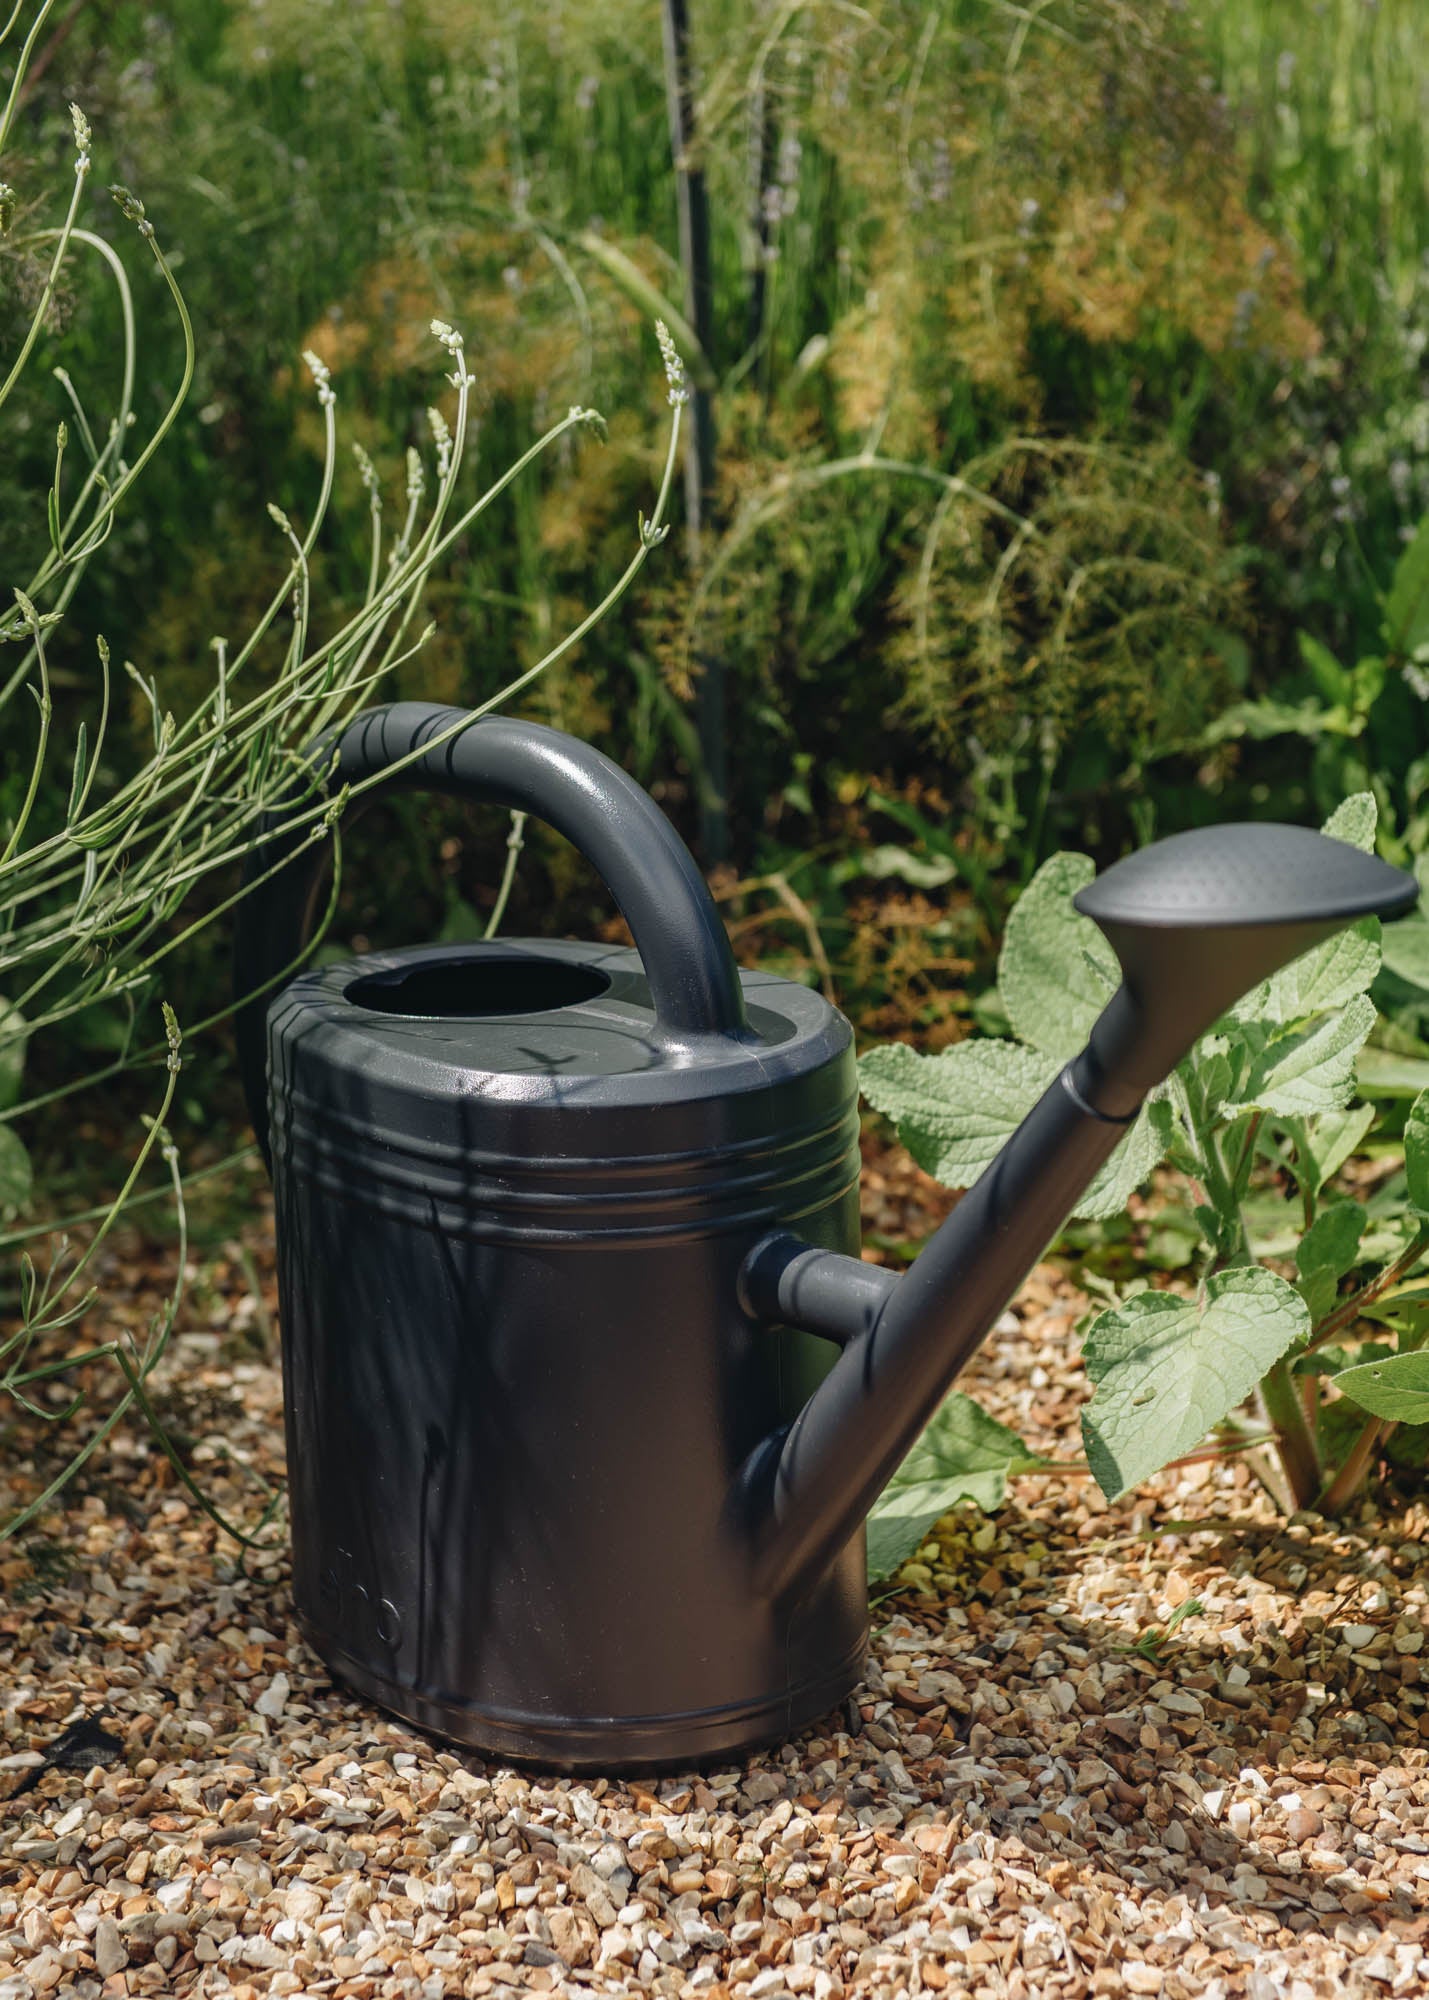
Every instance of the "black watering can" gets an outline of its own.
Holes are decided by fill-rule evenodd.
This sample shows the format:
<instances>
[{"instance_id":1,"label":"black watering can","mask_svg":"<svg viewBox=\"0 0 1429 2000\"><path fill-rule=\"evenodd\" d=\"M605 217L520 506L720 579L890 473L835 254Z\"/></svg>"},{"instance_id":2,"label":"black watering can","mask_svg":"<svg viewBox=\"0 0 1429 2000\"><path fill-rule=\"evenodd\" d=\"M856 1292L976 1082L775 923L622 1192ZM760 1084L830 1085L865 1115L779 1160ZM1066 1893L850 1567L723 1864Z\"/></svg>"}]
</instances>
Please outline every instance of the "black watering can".
<instances>
[{"instance_id":1,"label":"black watering can","mask_svg":"<svg viewBox=\"0 0 1429 2000\"><path fill-rule=\"evenodd\" d=\"M1237 997L1306 949L1367 914L1400 915L1417 900L1413 879L1350 846L1294 826L1236 825L1177 835L1116 864L1076 899L1114 946L1124 978L1088 1040L903 1277L859 1261L856 1079L849 1023L814 990L736 966L715 907L688 851L651 799L607 757L552 729L496 718L477 721L388 780L529 811L561 831L597 866L628 922L636 949L535 940L418 947L321 967L239 1014L240 1058L254 1123L271 1161L276 1204L296 1607L307 1636L341 1680L416 1724L494 1754L568 1768L661 1766L723 1756L807 1725L856 1684L868 1634L862 1522L881 1487L1153 1088ZM236 958L242 992L276 980L304 954L326 866L325 844L277 829L258 872L284 862L242 905ZM463 720L458 710L404 702L358 718L337 742L331 784L368 781Z\"/></svg>"}]
</instances>

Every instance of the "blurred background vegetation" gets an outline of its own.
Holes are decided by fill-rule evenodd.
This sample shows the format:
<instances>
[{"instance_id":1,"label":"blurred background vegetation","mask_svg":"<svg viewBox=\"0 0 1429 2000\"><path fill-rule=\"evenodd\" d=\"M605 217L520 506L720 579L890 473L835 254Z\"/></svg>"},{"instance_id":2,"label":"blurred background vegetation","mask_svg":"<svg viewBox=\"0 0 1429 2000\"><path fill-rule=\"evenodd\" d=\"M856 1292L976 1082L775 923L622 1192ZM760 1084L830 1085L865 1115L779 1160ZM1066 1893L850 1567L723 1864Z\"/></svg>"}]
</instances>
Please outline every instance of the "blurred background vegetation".
<instances>
[{"instance_id":1,"label":"blurred background vegetation","mask_svg":"<svg viewBox=\"0 0 1429 2000\"><path fill-rule=\"evenodd\" d=\"M1010 895L1058 845L1110 855L1159 831L1236 814L1312 819L1359 782L1375 786L1387 845L1402 856L1424 847L1425 687L1416 661L1384 648L1384 591L1429 502L1425 109L1420 0L1042 0L1030 7L989 0L695 0L693 148L710 197L712 482L699 541L674 537L616 613L532 696L527 711L592 737L646 781L694 838L703 776L693 719L696 682L716 662L727 684L729 854L716 875L741 950L830 985L867 1030L937 1042L964 1032ZM397 691L466 702L491 694L599 594L623 565L663 447L664 393L648 335L652 293L683 303L659 0L520 0L493 13L451 0L82 0L56 11L35 54L11 179L21 192L65 169L73 97L96 129L92 228L121 240L100 184L121 179L141 193L172 257L199 335L188 409L86 584L54 661L62 727L67 655L99 628L181 718L211 684L213 635L244 627L285 561L264 506L310 507L322 436L297 357L317 350L396 507L435 313L463 327L477 383L479 482L574 401L606 412L609 448L556 455L480 521L427 599L440 628ZM393 941L474 924L493 896L505 832L410 806L363 839L349 873L347 931ZM0 504L15 575L43 542L59 393L42 364L8 415ZM565 849L538 839L522 865L511 926L587 928L605 906ZM76 378L114 365L111 314L75 264L44 336ZM333 602L363 590L370 495L346 464L313 582ZM147 395L159 404L179 374L179 339L148 270L136 272ZM0 260L0 345L13 346L38 280L26 259ZM196 1015L223 974L210 950L186 975Z\"/></svg>"}]
</instances>

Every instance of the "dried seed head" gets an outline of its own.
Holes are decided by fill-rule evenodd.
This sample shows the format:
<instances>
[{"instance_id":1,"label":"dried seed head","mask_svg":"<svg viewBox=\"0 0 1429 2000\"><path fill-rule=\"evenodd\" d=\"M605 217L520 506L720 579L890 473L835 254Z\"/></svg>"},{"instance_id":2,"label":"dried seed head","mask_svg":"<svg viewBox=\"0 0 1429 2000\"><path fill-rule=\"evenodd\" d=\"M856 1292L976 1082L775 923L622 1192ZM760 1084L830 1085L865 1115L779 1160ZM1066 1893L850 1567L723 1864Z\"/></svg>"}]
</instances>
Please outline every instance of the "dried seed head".
<instances>
[{"instance_id":1,"label":"dried seed head","mask_svg":"<svg viewBox=\"0 0 1429 2000\"><path fill-rule=\"evenodd\" d=\"M657 320L655 324L656 335L663 361L668 385L668 400L671 406L678 407L688 402L690 398L690 392L687 384L684 365L667 326L663 320Z\"/></svg>"},{"instance_id":2,"label":"dried seed head","mask_svg":"<svg viewBox=\"0 0 1429 2000\"><path fill-rule=\"evenodd\" d=\"M136 224L142 237L151 238L154 233L152 224L147 221L144 203L127 188L121 184L111 184L109 191L119 206L126 220Z\"/></svg>"},{"instance_id":3,"label":"dried seed head","mask_svg":"<svg viewBox=\"0 0 1429 2000\"><path fill-rule=\"evenodd\" d=\"M406 455L406 491L409 502L416 503L421 499L425 484L424 474L420 455L415 448L409 446Z\"/></svg>"},{"instance_id":4,"label":"dried seed head","mask_svg":"<svg viewBox=\"0 0 1429 2000\"><path fill-rule=\"evenodd\" d=\"M325 362L312 349L303 351L303 358L316 384L320 405L325 408L331 408L335 401L335 394L330 385L331 371Z\"/></svg>"},{"instance_id":5,"label":"dried seed head","mask_svg":"<svg viewBox=\"0 0 1429 2000\"><path fill-rule=\"evenodd\" d=\"M436 446L438 476L444 478L450 469L452 449L451 433L443 413L435 406L428 409L428 420Z\"/></svg>"},{"instance_id":6,"label":"dried seed head","mask_svg":"<svg viewBox=\"0 0 1429 2000\"><path fill-rule=\"evenodd\" d=\"M377 471L369 454L359 442L354 441L352 445L353 454L357 463L362 483L369 493L372 512L381 512L381 495Z\"/></svg>"},{"instance_id":7,"label":"dried seed head","mask_svg":"<svg viewBox=\"0 0 1429 2000\"><path fill-rule=\"evenodd\" d=\"M164 1025L167 1047L166 1065L169 1071L176 1073L181 1067L179 1052L181 1041L181 1037L176 1015L171 1005L166 1001L161 1003L161 1012Z\"/></svg>"},{"instance_id":8,"label":"dried seed head","mask_svg":"<svg viewBox=\"0 0 1429 2000\"><path fill-rule=\"evenodd\" d=\"M87 173L90 165L91 128L85 115L77 103L72 102L69 106L77 155L76 172Z\"/></svg>"}]
</instances>

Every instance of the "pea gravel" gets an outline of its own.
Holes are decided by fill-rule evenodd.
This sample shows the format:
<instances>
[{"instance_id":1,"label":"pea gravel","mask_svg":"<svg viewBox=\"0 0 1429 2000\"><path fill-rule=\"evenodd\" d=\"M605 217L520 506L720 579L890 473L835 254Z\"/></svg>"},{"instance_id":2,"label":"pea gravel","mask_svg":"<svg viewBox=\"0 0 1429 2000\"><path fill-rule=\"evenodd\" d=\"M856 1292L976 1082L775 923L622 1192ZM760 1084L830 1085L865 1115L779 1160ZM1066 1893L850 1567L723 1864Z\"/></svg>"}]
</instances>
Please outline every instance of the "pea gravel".
<instances>
[{"instance_id":1,"label":"pea gravel","mask_svg":"<svg viewBox=\"0 0 1429 2000\"><path fill-rule=\"evenodd\" d=\"M751 2000L784 1994L1046 1996L1150 1994L1284 2000L1429 1992L1429 1716L1422 1684L1429 1507L1347 1523L1277 1519L1239 1466L1196 1464L1109 1508L1085 1477L1018 1479L999 1517L950 1516L878 1604L868 1675L853 1699L810 1734L736 1766L637 1781L528 1775L450 1751L344 1697L307 1651L291 1622L282 1539L243 1569L141 1431L128 1428L94 1459L75 1497L0 1561L0 2000L46 1995L324 1995L431 2000L508 1991ZM258 1511L251 1473L281 1473L280 1384L275 1361L258 1353L272 1301L251 1291L244 1256L264 1260L266 1231L205 1270L210 1326L177 1339L164 1405L217 1504L251 1521ZM1078 1304L1054 1269L1040 1268L966 1384L1042 1451L1073 1455L1082 1385L1072 1328ZM905 1167L875 1159L865 1178L867 1221L888 1237L927 1225L941 1197ZM5 1442L0 1507L39 1489L64 1442L35 1427ZM133 1278L129 1305L142 1317L148 1279Z\"/></svg>"}]
</instances>

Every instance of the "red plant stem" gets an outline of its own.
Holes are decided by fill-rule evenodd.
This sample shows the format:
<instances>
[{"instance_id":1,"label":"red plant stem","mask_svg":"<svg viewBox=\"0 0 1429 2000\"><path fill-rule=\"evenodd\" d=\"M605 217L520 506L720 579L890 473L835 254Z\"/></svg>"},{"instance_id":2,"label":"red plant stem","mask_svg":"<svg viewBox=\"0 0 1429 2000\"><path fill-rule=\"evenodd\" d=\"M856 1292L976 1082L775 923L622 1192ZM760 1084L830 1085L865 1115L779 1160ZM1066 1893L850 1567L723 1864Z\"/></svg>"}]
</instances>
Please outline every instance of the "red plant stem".
<instances>
[{"instance_id":1,"label":"red plant stem","mask_svg":"<svg viewBox=\"0 0 1429 2000\"><path fill-rule=\"evenodd\" d=\"M1371 1417L1362 1428L1344 1462L1326 1489L1321 1499L1319 1511L1330 1516L1337 1514L1353 1499L1364 1481L1379 1445L1395 1427L1393 1423Z\"/></svg>"},{"instance_id":2,"label":"red plant stem","mask_svg":"<svg viewBox=\"0 0 1429 2000\"><path fill-rule=\"evenodd\" d=\"M1360 1316L1365 1307L1373 1303L1400 1277L1406 1274L1429 1247L1429 1229L1420 1229L1406 1248L1376 1277L1326 1315L1313 1329L1306 1351L1310 1351L1324 1344Z\"/></svg>"}]
</instances>

